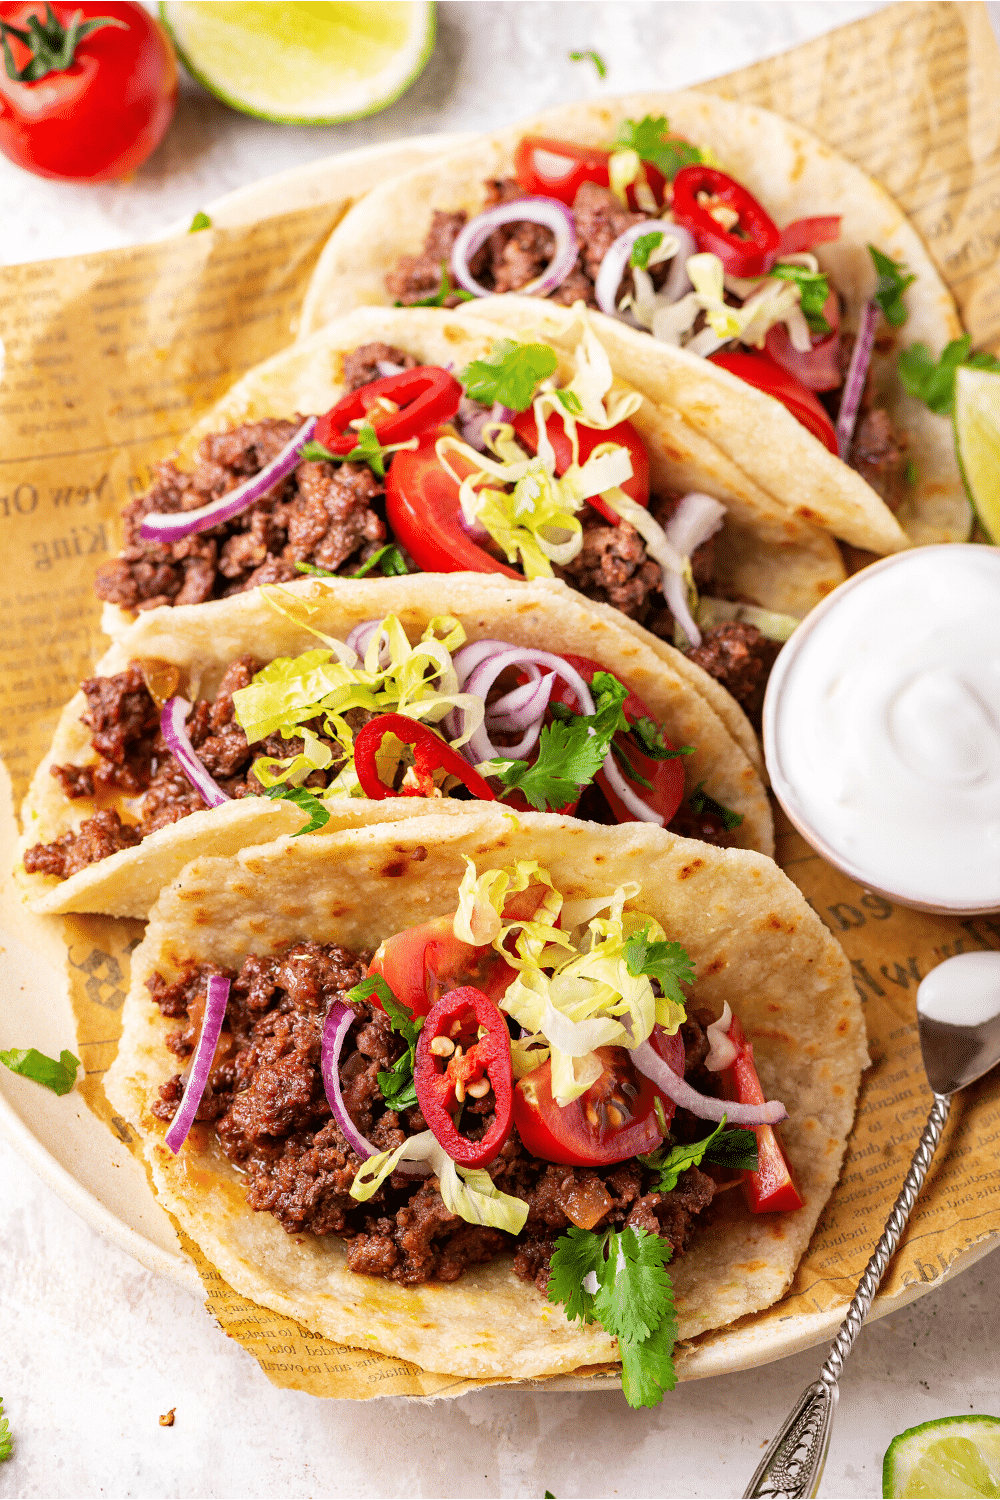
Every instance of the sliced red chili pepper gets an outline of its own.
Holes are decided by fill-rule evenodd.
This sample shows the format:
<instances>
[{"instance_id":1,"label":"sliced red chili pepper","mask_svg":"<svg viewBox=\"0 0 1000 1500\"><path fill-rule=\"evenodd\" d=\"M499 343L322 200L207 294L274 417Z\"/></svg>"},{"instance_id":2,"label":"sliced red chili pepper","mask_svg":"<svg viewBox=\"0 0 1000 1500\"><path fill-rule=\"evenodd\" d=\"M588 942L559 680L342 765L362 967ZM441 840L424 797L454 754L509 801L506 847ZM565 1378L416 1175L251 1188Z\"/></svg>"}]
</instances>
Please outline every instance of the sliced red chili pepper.
<instances>
[{"instance_id":1,"label":"sliced red chili pepper","mask_svg":"<svg viewBox=\"0 0 1000 1500\"><path fill-rule=\"evenodd\" d=\"M338 455L348 454L357 444L357 431L349 426L351 422L369 418L382 445L406 441L431 427L447 421L457 412L463 393L461 385L448 371L436 366L420 366L374 381L346 395L318 421L313 439ZM401 410L392 412L376 406L381 398L393 401Z\"/></svg>"},{"instance_id":2,"label":"sliced red chili pepper","mask_svg":"<svg viewBox=\"0 0 1000 1500\"><path fill-rule=\"evenodd\" d=\"M406 715L391 713L372 719L358 732L354 742L355 767L363 792L373 801L398 796L433 796L436 791L432 773L439 769L458 778L477 800L496 800L495 794L488 784L458 752L426 726ZM416 786L402 786L398 791L384 783L379 775L376 756L383 740L388 734L413 747Z\"/></svg>"},{"instance_id":3,"label":"sliced red chili pepper","mask_svg":"<svg viewBox=\"0 0 1000 1500\"><path fill-rule=\"evenodd\" d=\"M494 1002L473 986L466 986L450 991L429 1010L415 1049L414 1080L418 1103L429 1128L449 1156L460 1166L478 1168L494 1160L509 1136L513 1121L513 1083L509 1035L505 1019ZM469 1098L485 1097L491 1088L495 1101L493 1118L481 1140L472 1140L460 1133L452 1114Z\"/></svg>"},{"instance_id":4,"label":"sliced red chili pepper","mask_svg":"<svg viewBox=\"0 0 1000 1500\"><path fill-rule=\"evenodd\" d=\"M692 232L700 249L718 255L727 274L748 278L762 276L770 270L777 257L780 240L780 232L765 210L742 185L721 171L703 164L696 164L681 169L674 178L672 210L675 220ZM697 199L704 192L739 215L738 223L727 231Z\"/></svg>"},{"instance_id":5,"label":"sliced red chili pepper","mask_svg":"<svg viewBox=\"0 0 1000 1500\"><path fill-rule=\"evenodd\" d=\"M787 1158L773 1127L765 1125L755 1128L759 1165L756 1171L746 1170L742 1174L744 1192L749 1208L756 1213L790 1211L803 1207L803 1201L795 1184ZM722 1097L743 1103L758 1105L766 1102L754 1064L752 1044L748 1042L738 1017L734 1016L727 1034L738 1050L734 1063L719 1074Z\"/></svg>"}]
</instances>

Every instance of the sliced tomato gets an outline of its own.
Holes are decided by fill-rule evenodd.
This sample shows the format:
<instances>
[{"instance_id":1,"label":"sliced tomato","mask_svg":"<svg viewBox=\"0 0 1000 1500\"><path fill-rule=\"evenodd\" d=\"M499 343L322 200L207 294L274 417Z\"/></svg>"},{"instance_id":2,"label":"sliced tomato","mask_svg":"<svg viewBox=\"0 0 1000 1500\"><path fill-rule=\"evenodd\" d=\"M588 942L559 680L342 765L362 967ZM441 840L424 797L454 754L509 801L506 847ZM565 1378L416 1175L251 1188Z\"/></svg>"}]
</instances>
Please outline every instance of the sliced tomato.
<instances>
[{"instance_id":1,"label":"sliced tomato","mask_svg":"<svg viewBox=\"0 0 1000 1500\"><path fill-rule=\"evenodd\" d=\"M517 972L491 947L478 947L462 942L453 933L453 916L449 915L405 930L382 943L369 966L368 975L381 975L398 1000L416 1015L426 1015L442 996L457 988L473 986L496 1004L502 998Z\"/></svg>"},{"instance_id":2,"label":"sliced tomato","mask_svg":"<svg viewBox=\"0 0 1000 1500\"><path fill-rule=\"evenodd\" d=\"M683 758L679 756L666 760L654 760L643 752L635 735L619 734L616 739L629 763L645 781L652 783L651 790L631 778L620 760L619 768L640 797L669 824L681 802L684 790ZM602 770L595 778L618 822L638 821L635 814L629 810L609 786L605 774ZM591 659L562 652L563 659L590 684L595 673L608 669ZM652 717L648 708L637 694L631 692L622 707L629 724ZM578 712L580 708L575 695L566 683L557 679L551 696L553 701L562 703ZM667 749L677 749L665 736L664 742Z\"/></svg>"},{"instance_id":3,"label":"sliced tomato","mask_svg":"<svg viewBox=\"0 0 1000 1500\"><path fill-rule=\"evenodd\" d=\"M622 490L644 508L649 506L649 458L643 439L631 423L626 421L604 431L577 425L579 463L583 464L598 445L604 443L618 444L628 449L632 463L632 477L621 486ZM556 474L565 474L572 461L572 445L562 416L553 412L546 421L546 432L555 454ZM516 435L533 454L538 447L538 425L531 407L516 416L513 423ZM611 524L618 524L620 517L596 495L586 502Z\"/></svg>"},{"instance_id":4,"label":"sliced tomato","mask_svg":"<svg viewBox=\"0 0 1000 1500\"><path fill-rule=\"evenodd\" d=\"M837 457L838 447L834 427L828 415L814 394L793 375L776 363L768 354L757 351L739 350L714 354L708 357L712 363L716 364L781 402L794 417Z\"/></svg>"},{"instance_id":5,"label":"sliced tomato","mask_svg":"<svg viewBox=\"0 0 1000 1500\"><path fill-rule=\"evenodd\" d=\"M749 1207L755 1213L790 1211L803 1207L803 1201L796 1186L786 1155L773 1127L765 1125L755 1128L759 1165L757 1170L742 1172L744 1193ZM766 1102L755 1067L752 1044L748 1042L738 1017L734 1016L727 1034L739 1050L732 1066L719 1074L722 1097L742 1103L758 1105Z\"/></svg>"},{"instance_id":6,"label":"sliced tomato","mask_svg":"<svg viewBox=\"0 0 1000 1500\"><path fill-rule=\"evenodd\" d=\"M571 207L581 185L588 181L608 188L610 151L545 137L526 136L518 143L514 156L514 169L518 183L527 193L555 198Z\"/></svg>"},{"instance_id":7,"label":"sliced tomato","mask_svg":"<svg viewBox=\"0 0 1000 1500\"><path fill-rule=\"evenodd\" d=\"M498 560L473 540L463 528L458 484L442 467L435 450L436 441L445 434L444 429L435 429L422 435L416 450L396 452L386 477L386 514L394 535L422 571L447 573L461 571L502 574L511 578L522 578L521 574ZM453 455L451 460L457 468L463 461Z\"/></svg>"},{"instance_id":8,"label":"sliced tomato","mask_svg":"<svg viewBox=\"0 0 1000 1500\"><path fill-rule=\"evenodd\" d=\"M836 241L840 235L841 216L837 215L811 217L794 221L781 230L778 250L779 256L811 250L814 245Z\"/></svg>"},{"instance_id":9,"label":"sliced tomato","mask_svg":"<svg viewBox=\"0 0 1000 1500\"><path fill-rule=\"evenodd\" d=\"M570 1165L607 1165L655 1150L662 1143L663 1131L655 1106L659 1099L665 1124L669 1125L676 1106L647 1077L636 1070L625 1048L603 1047L596 1051L604 1066L601 1076L581 1097L562 1108L552 1098L550 1060L519 1081L514 1090L514 1123L526 1149L541 1160ZM684 1071L684 1046L679 1034L668 1038L657 1027L651 1039L659 1054L680 1077Z\"/></svg>"}]
</instances>

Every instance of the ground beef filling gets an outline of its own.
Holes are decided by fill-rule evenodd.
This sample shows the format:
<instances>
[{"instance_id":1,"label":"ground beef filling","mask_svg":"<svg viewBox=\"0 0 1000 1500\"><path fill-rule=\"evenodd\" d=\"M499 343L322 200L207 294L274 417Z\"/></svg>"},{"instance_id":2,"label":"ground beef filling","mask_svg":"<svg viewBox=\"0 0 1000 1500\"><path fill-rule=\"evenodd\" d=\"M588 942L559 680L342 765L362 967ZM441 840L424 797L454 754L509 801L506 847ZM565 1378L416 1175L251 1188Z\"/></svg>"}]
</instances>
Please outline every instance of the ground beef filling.
<instances>
[{"instance_id":1,"label":"ground beef filling","mask_svg":"<svg viewBox=\"0 0 1000 1500\"><path fill-rule=\"evenodd\" d=\"M25 852L25 871L66 878L121 849L136 846L147 835L206 806L164 741L159 725L159 711L147 687L140 663L132 663L124 672L108 678L94 677L81 684L89 705L82 722L93 731L92 746L98 757L96 764L55 766L50 769L71 799L121 793L143 797L137 823L124 823L116 810L102 809L50 844L39 844ZM233 692L248 685L262 664L250 656L242 656L227 669L214 700L198 700L186 724L193 745L206 769L231 798L260 795L263 789L250 767L261 754L284 758L301 753L302 738L284 739L277 733L251 746L233 716ZM344 751L328 741L335 758L328 771L314 773L305 784L325 786L338 772ZM364 711L354 710L357 728L368 716Z\"/></svg>"},{"instance_id":2,"label":"ground beef filling","mask_svg":"<svg viewBox=\"0 0 1000 1500\"><path fill-rule=\"evenodd\" d=\"M267 418L203 438L194 470L183 472L170 460L158 463L153 487L124 510L124 544L119 556L99 567L95 585L98 598L137 612L163 605L185 605L226 597L260 585L286 582L301 576L296 563L306 563L349 576L385 543L384 487L366 464L300 461L293 473L240 515L206 531L169 543L144 541L139 533L145 515L197 509L230 492L273 460L302 424L301 415L286 420ZM382 364L411 368L417 363L410 354L383 343L370 343L344 357L344 385L353 390L380 377Z\"/></svg>"},{"instance_id":3,"label":"ground beef filling","mask_svg":"<svg viewBox=\"0 0 1000 1500\"><path fill-rule=\"evenodd\" d=\"M514 1132L488 1171L499 1188L529 1203L528 1221L519 1237L467 1223L447 1210L432 1176L423 1180L395 1172L367 1203L357 1203L348 1192L360 1163L332 1117L319 1069L322 1034L328 1009L365 975L368 959L335 946L302 941L279 957L250 957L235 975L216 1061L196 1119L214 1127L224 1153L241 1170L249 1207L271 1213L289 1234L335 1235L347 1241L347 1262L352 1271L409 1285L457 1279L465 1269L513 1248L517 1275L545 1289L554 1240L575 1221L597 1229L628 1224L662 1235L679 1255L686 1248L697 1220L711 1204L716 1184L697 1168L683 1174L675 1190L664 1195L652 1190L653 1176L636 1161L594 1169L552 1165L529 1156ZM344 1101L355 1125L381 1151L427 1129L419 1108L399 1115L386 1107L376 1077L400 1057L404 1045L382 1012L361 1001L339 1062ZM155 974L147 983L162 1013L185 1023L167 1041L179 1060L191 1057L200 1030L212 968L192 965L170 984ZM688 1077L702 1089L710 1077L701 1066L707 1049L704 1016L684 1024ZM184 1089L180 1073L163 1085L153 1111L164 1122L172 1119ZM680 1140L705 1135L705 1124L679 1112L672 1129ZM490 1095L474 1105L486 1129L493 1111Z\"/></svg>"}]
</instances>

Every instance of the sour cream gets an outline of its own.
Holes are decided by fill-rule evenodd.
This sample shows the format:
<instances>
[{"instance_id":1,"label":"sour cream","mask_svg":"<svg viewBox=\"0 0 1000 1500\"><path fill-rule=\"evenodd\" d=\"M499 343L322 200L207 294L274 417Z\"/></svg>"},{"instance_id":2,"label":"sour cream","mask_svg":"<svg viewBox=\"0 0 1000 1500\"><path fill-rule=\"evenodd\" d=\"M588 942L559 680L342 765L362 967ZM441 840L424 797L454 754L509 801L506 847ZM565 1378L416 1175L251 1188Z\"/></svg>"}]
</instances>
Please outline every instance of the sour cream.
<instances>
[{"instance_id":1,"label":"sour cream","mask_svg":"<svg viewBox=\"0 0 1000 1500\"><path fill-rule=\"evenodd\" d=\"M781 654L770 679L764 710L765 754L775 793L791 820L817 849L858 883L919 908L948 913L1000 910L1000 549L974 545L943 545L917 549L888 558L848 580L804 621Z\"/></svg>"}]
</instances>

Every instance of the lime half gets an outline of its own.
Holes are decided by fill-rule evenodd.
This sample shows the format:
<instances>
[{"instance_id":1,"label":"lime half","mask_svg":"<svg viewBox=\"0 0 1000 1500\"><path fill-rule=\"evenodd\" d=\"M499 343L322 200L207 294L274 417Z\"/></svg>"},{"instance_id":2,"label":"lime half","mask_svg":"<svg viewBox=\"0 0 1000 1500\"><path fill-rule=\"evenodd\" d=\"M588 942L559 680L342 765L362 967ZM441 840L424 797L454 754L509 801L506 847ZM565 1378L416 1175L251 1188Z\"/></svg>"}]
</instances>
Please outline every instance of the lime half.
<instances>
[{"instance_id":1,"label":"lime half","mask_svg":"<svg viewBox=\"0 0 1000 1500\"><path fill-rule=\"evenodd\" d=\"M229 105L245 113L275 121L302 124L329 124L360 117L385 108L407 89L426 65L434 45L434 11L432 0L389 0L385 3L342 3L338 0L304 3L244 3L240 0L160 0L160 14L186 67L205 88Z\"/></svg>"},{"instance_id":2,"label":"lime half","mask_svg":"<svg viewBox=\"0 0 1000 1500\"><path fill-rule=\"evenodd\" d=\"M950 1497L1000 1497L1000 1417L964 1415L927 1422L903 1432L890 1443L883 1462L883 1497L932 1497L936 1500L946 1500Z\"/></svg>"},{"instance_id":3,"label":"lime half","mask_svg":"<svg viewBox=\"0 0 1000 1500\"><path fill-rule=\"evenodd\" d=\"M993 543L1000 543L1000 373L960 366L955 374L954 429L956 453L968 495L983 528Z\"/></svg>"}]
</instances>

